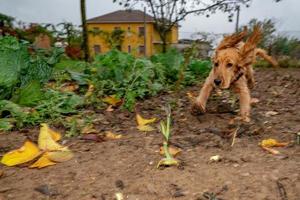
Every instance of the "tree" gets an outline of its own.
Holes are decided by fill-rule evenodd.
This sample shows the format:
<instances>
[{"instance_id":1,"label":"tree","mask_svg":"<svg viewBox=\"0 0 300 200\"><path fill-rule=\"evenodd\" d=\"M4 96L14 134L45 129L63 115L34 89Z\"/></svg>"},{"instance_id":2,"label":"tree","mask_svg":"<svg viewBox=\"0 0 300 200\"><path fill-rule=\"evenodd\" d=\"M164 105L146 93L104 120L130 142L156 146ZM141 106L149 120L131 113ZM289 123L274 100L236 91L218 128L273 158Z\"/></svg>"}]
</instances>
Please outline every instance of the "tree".
<instances>
[{"instance_id":1,"label":"tree","mask_svg":"<svg viewBox=\"0 0 300 200\"><path fill-rule=\"evenodd\" d=\"M80 0L81 15L82 27L82 48L84 52L84 57L85 61L88 61L89 57L88 39L87 25L86 22L86 5L85 0Z\"/></svg>"},{"instance_id":2,"label":"tree","mask_svg":"<svg viewBox=\"0 0 300 200\"><path fill-rule=\"evenodd\" d=\"M59 28L55 28L55 32L57 37L60 38L66 38L66 43L67 41L68 45L71 45L75 43L82 43L82 35L81 31L76 28L78 27L69 22L64 22L57 24L57 26Z\"/></svg>"},{"instance_id":3,"label":"tree","mask_svg":"<svg viewBox=\"0 0 300 200\"><path fill-rule=\"evenodd\" d=\"M144 6L148 8L148 12L152 14L154 21L154 25L159 34L162 41L162 47L164 53L166 51L167 43L167 36L173 27L178 25L178 23L184 20L188 15L192 14L201 15L205 15L208 17L212 14L219 10L220 11L225 12L232 16L234 11L238 5L247 3L252 0L113 0L113 2L117 2L122 5L126 8L131 8L135 6Z\"/></svg>"},{"instance_id":4,"label":"tree","mask_svg":"<svg viewBox=\"0 0 300 200\"><path fill-rule=\"evenodd\" d=\"M15 19L13 17L0 13L0 27L5 26L12 27L13 25L13 23Z\"/></svg>"}]
</instances>

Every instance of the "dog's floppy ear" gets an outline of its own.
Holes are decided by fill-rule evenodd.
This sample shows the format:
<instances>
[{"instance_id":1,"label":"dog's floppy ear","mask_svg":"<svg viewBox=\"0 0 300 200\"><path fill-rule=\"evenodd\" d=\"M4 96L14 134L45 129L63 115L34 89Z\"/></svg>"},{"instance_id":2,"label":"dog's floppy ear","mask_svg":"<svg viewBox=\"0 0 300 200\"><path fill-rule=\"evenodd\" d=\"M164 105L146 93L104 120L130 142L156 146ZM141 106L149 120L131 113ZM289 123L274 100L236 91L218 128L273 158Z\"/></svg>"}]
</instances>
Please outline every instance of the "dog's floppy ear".
<instances>
[{"instance_id":1,"label":"dog's floppy ear","mask_svg":"<svg viewBox=\"0 0 300 200\"><path fill-rule=\"evenodd\" d=\"M255 52L254 51L257 45L261 38L262 34L260 27L261 26L256 25L253 30L253 32L252 34L247 40L243 46L240 51L241 58L241 62L240 65L244 66L248 64L251 64L254 58L255 54Z\"/></svg>"},{"instance_id":2,"label":"dog's floppy ear","mask_svg":"<svg viewBox=\"0 0 300 200\"><path fill-rule=\"evenodd\" d=\"M221 42L216 49L216 51L218 51L224 49L233 47L238 43L242 41L247 34L247 27L244 27L244 30L242 32L231 34L233 35L225 36L224 38Z\"/></svg>"}]
</instances>

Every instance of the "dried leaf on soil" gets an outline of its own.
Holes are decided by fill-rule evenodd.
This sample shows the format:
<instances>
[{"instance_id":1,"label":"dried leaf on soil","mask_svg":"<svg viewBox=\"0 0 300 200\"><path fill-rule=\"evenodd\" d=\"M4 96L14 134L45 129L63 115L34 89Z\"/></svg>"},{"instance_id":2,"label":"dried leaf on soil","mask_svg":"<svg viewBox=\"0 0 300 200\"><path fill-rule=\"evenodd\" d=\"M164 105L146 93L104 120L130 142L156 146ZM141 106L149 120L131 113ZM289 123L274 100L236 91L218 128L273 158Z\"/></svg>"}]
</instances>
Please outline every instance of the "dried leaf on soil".
<instances>
[{"instance_id":1,"label":"dried leaf on soil","mask_svg":"<svg viewBox=\"0 0 300 200\"><path fill-rule=\"evenodd\" d=\"M138 126L146 125L152 123L156 121L156 118L147 119L143 118L140 114L136 114L136 118Z\"/></svg>"},{"instance_id":2,"label":"dried leaf on soil","mask_svg":"<svg viewBox=\"0 0 300 200\"><path fill-rule=\"evenodd\" d=\"M51 151L62 150L67 149L67 147L64 147L56 142L53 138L52 133L53 135L53 131L49 128L47 124L43 123L44 124L41 124L40 132L38 140L38 145L41 150L47 150Z\"/></svg>"},{"instance_id":3,"label":"dried leaf on soil","mask_svg":"<svg viewBox=\"0 0 300 200\"><path fill-rule=\"evenodd\" d=\"M73 92L75 91L79 88L78 84L74 83L66 83L64 84L60 87L60 91L63 92Z\"/></svg>"},{"instance_id":4,"label":"dried leaf on soil","mask_svg":"<svg viewBox=\"0 0 300 200\"><path fill-rule=\"evenodd\" d=\"M97 132L94 127L93 124L89 124L85 126L81 129L81 133L84 134L96 133Z\"/></svg>"},{"instance_id":5,"label":"dried leaf on soil","mask_svg":"<svg viewBox=\"0 0 300 200\"><path fill-rule=\"evenodd\" d=\"M156 118L146 119L141 116L142 115L136 114L136 118L138 126L137 127L138 130L142 131L147 132L155 130L152 126L149 125L147 125L156 121Z\"/></svg>"},{"instance_id":6,"label":"dried leaf on soil","mask_svg":"<svg viewBox=\"0 0 300 200\"><path fill-rule=\"evenodd\" d=\"M102 99L102 101L109 104L113 106L117 106L118 105L123 101L115 96L117 95L111 95L109 96L108 96Z\"/></svg>"},{"instance_id":7,"label":"dried leaf on soil","mask_svg":"<svg viewBox=\"0 0 300 200\"><path fill-rule=\"evenodd\" d=\"M158 169L160 166L170 166L174 165L178 166L179 165L179 161L173 158L164 158L160 160L157 166Z\"/></svg>"},{"instance_id":8,"label":"dried leaf on soil","mask_svg":"<svg viewBox=\"0 0 300 200\"><path fill-rule=\"evenodd\" d=\"M86 91L85 97L89 97L93 94L94 90L94 85L93 84L89 84L87 92Z\"/></svg>"},{"instance_id":9,"label":"dried leaf on soil","mask_svg":"<svg viewBox=\"0 0 300 200\"><path fill-rule=\"evenodd\" d=\"M22 147L16 150L10 152L4 155L0 162L8 166L13 166L21 164L26 163L33 160L42 154L43 154L36 162L28 168L42 168L48 166L54 165L58 162L63 162L69 160L73 157L73 153L66 147L64 147L56 142L61 139L60 133L54 131L49 128L47 124L41 124L40 134L38 140L38 146L30 141L26 141Z\"/></svg>"},{"instance_id":10,"label":"dried leaf on soil","mask_svg":"<svg viewBox=\"0 0 300 200\"><path fill-rule=\"evenodd\" d=\"M112 105L109 105L106 110L107 112L111 112L115 110L114 109Z\"/></svg>"},{"instance_id":11,"label":"dried leaf on soil","mask_svg":"<svg viewBox=\"0 0 300 200\"><path fill-rule=\"evenodd\" d=\"M188 92L186 93L188 97L191 102L195 102L196 98L191 92Z\"/></svg>"},{"instance_id":12,"label":"dried leaf on soil","mask_svg":"<svg viewBox=\"0 0 300 200\"><path fill-rule=\"evenodd\" d=\"M274 139L270 138L270 139L261 140L263 141L259 144L263 147L284 147L288 145L288 143L286 142L280 142Z\"/></svg>"},{"instance_id":13,"label":"dried leaf on soil","mask_svg":"<svg viewBox=\"0 0 300 200\"><path fill-rule=\"evenodd\" d=\"M64 162L69 160L73 158L74 156L74 154L69 150L65 150L67 151L55 151L47 152L43 155L48 155L46 156L50 159L49 160L56 162Z\"/></svg>"},{"instance_id":14,"label":"dried leaf on soil","mask_svg":"<svg viewBox=\"0 0 300 200\"><path fill-rule=\"evenodd\" d=\"M56 163L51 161L48 157L48 156L46 153L44 154L34 163L30 166L28 167L31 168L40 168L38 169L53 165L57 164Z\"/></svg>"},{"instance_id":15,"label":"dried leaf on soil","mask_svg":"<svg viewBox=\"0 0 300 200\"><path fill-rule=\"evenodd\" d=\"M137 129L141 131L146 132L154 131L156 129L149 125L139 125L141 126L137 126Z\"/></svg>"},{"instance_id":16,"label":"dried leaf on soil","mask_svg":"<svg viewBox=\"0 0 300 200\"><path fill-rule=\"evenodd\" d=\"M116 134L110 131L106 131L105 133L105 137L109 139L119 139L123 136L120 134Z\"/></svg>"},{"instance_id":17,"label":"dried leaf on soil","mask_svg":"<svg viewBox=\"0 0 300 200\"><path fill-rule=\"evenodd\" d=\"M178 148L174 147L168 147L168 150L171 155L175 157L177 155L182 152L182 150ZM163 147L160 147L160 149L159 153L162 155L164 155L165 154L164 149Z\"/></svg>"},{"instance_id":18,"label":"dried leaf on soil","mask_svg":"<svg viewBox=\"0 0 300 200\"><path fill-rule=\"evenodd\" d=\"M41 153L41 152L37 146L37 145L33 143L30 141L25 141L24 145L18 149L13 151L9 152L2 157L1 163L8 166L13 166L25 163L30 161L38 157Z\"/></svg>"},{"instance_id":19,"label":"dried leaf on soil","mask_svg":"<svg viewBox=\"0 0 300 200\"><path fill-rule=\"evenodd\" d=\"M274 111L269 111L265 113L266 118L267 117L274 116L278 114L278 112Z\"/></svg>"}]
</instances>

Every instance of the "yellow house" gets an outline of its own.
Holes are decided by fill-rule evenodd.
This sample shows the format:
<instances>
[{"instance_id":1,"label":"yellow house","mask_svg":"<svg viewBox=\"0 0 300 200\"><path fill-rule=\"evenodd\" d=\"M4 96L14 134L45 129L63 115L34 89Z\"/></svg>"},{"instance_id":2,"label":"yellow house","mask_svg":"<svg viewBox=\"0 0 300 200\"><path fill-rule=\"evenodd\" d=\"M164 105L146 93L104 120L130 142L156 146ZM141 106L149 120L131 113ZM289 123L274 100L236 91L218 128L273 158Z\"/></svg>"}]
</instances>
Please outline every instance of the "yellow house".
<instances>
[{"instance_id":1,"label":"yellow house","mask_svg":"<svg viewBox=\"0 0 300 200\"><path fill-rule=\"evenodd\" d=\"M154 26L154 19L150 15L144 14L144 12L137 10L120 10L87 20L87 27L89 32L88 39L90 55L93 56L98 53L104 53L108 51L112 48L110 43L105 38L102 33L110 34L116 30L121 30L123 37L123 41L120 45L116 46L122 51L130 53L136 56L150 56L156 53L161 52L162 46L162 42L157 31ZM168 34L167 39L167 45L178 44L178 26L174 26Z\"/></svg>"}]
</instances>

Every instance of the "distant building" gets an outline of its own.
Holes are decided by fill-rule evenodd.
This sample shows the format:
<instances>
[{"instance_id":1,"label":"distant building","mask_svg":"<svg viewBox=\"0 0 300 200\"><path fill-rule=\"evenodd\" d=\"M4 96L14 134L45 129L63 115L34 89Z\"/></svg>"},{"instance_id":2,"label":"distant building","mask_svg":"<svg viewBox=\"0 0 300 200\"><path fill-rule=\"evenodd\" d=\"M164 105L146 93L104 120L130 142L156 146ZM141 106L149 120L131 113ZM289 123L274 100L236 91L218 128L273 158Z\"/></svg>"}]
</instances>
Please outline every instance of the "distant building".
<instances>
[{"instance_id":1,"label":"distant building","mask_svg":"<svg viewBox=\"0 0 300 200\"><path fill-rule=\"evenodd\" d=\"M186 49L189 48L191 48L193 45L194 44L197 51L196 50L197 54L198 55L194 55L198 58L206 59L210 57L213 49L211 42L207 41L198 40L186 39L180 39L178 43L179 44L174 45L175 48L182 52Z\"/></svg>"},{"instance_id":2,"label":"distant building","mask_svg":"<svg viewBox=\"0 0 300 200\"><path fill-rule=\"evenodd\" d=\"M120 10L87 20L87 26L89 33L88 37L89 49L91 55L93 56L98 53L104 53L111 50L111 46L105 37L101 33L105 32L107 33L111 33L115 30L122 30L124 33L124 40L121 44L116 47L125 52L131 53L136 56L144 56L142 55L150 56L156 53L161 51L161 46L162 42L157 31L154 26L154 20L152 16L148 15L144 15L144 12L137 10ZM178 44L178 26L174 26L168 35L168 45ZM146 37L146 41L144 45L144 35ZM144 27L144 18L146 23L146 27Z\"/></svg>"}]
</instances>

